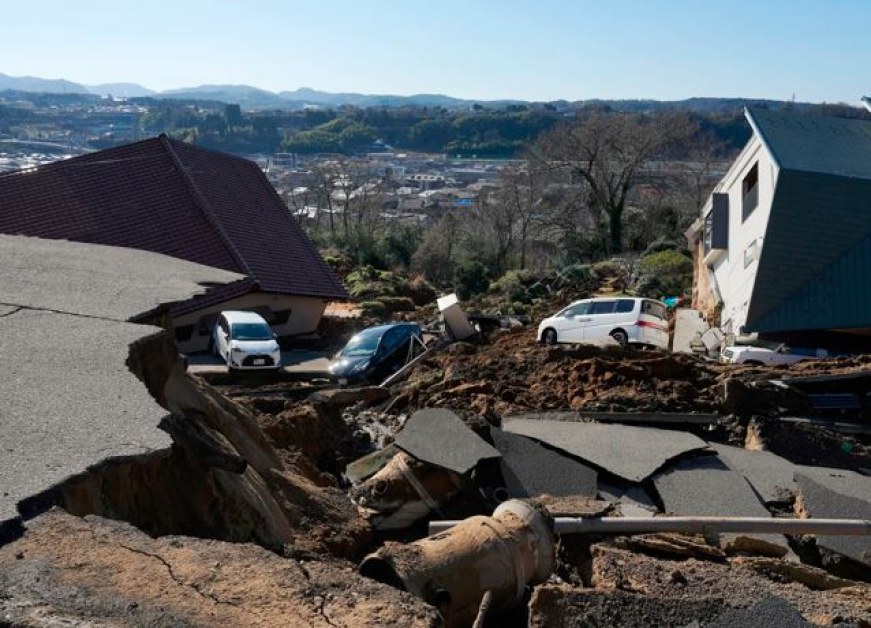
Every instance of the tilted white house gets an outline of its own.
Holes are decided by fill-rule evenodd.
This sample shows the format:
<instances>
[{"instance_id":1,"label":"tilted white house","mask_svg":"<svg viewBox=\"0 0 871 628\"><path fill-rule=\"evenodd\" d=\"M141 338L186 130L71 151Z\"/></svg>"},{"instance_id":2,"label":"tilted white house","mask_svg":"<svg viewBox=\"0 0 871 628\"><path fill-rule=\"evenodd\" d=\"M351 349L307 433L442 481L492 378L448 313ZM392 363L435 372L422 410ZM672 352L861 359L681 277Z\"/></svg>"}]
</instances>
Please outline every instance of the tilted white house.
<instances>
[{"instance_id":1,"label":"tilted white house","mask_svg":"<svg viewBox=\"0 0 871 628\"><path fill-rule=\"evenodd\" d=\"M693 303L714 324L734 336L755 333L764 337L797 339L812 333L870 333L871 325L871 125L871 121L833 118L791 112L752 108L745 111L754 134L702 208L700 219L686 232L696 261Z\"/></svg>"}]
</instances>

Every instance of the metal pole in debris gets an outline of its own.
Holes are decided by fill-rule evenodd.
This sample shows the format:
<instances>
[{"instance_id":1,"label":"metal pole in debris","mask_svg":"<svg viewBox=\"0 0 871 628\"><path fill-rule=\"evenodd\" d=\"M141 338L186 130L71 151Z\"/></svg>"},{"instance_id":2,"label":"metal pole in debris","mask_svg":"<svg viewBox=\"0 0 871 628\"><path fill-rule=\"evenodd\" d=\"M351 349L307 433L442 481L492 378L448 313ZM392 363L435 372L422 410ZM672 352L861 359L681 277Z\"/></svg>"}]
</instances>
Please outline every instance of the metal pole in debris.
<instances>
[{"instance_id":1,"label":"metal pole in debris","mask_svg":"<svg viewBox=\"0 0 871 628\"><path fill-rule=\"evenodd\" d=\"M610 534L654 533L663 532L696 534L744 532L761 534L818 535L871 535L871 520L813 519L790 519L755 517L672 516L668 517L608 517L586 518L558 517L554 518L554 533L559 534L593 533ZM429 534L433 535L455 526L460 521L432 521L429 525Z\"/></svg>"}]
</instances>

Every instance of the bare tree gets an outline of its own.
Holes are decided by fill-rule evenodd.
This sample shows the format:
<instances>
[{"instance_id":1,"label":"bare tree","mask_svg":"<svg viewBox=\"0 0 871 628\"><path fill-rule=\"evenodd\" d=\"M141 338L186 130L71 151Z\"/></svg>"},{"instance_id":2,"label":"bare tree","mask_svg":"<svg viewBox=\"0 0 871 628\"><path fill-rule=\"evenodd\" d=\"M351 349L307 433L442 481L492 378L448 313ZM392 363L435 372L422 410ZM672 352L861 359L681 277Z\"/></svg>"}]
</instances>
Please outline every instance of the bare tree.
<instances>
[{"instance_id":1,"label":"bare tree","mask_svg":"<svg viewBox=\"0 0 871 628\"><path fill-rule=\"evenodd\" d=\"M536 161L528 161L522 165L505 168L500 174L500 186L496 201L500 206L501 223L500 228L504 228L512 239L507 243L510 247L514 242L519 250L519 267L524 270L527 266L530 240L536 236L538 228L543 224L544 216L542 205L542 197L547 183L546 173L542 171L541 164Z\"/></svg>"},{"instance_id":2,"label":"bare tree","mask_svg":"<svg viewBox=\"0 0 871 628\"><path fill-rule=\"evenodd\" d=\"M646 116L623 113L583 113L572 123L560 125L544 135L533 147L533 153L544 163L561 168L568 166L575 177L586 185L589 191L590 208L594 214L601 213L607 220L609 253L620 253L623 249L623 224L626 205L633 188L645 179L645 168L651 162L666 157L674 144L687 141L697 128L685 115L673 114Z\"/></svg>"}]
</instances>

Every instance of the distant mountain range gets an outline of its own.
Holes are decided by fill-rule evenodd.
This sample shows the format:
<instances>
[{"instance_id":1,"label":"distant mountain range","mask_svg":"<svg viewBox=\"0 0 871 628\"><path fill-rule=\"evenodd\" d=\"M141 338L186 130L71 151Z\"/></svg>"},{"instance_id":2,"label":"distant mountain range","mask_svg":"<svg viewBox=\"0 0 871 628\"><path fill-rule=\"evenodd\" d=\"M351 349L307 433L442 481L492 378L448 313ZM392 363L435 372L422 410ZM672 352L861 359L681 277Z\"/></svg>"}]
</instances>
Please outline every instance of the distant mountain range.
<instances>
[{"instance_id":1,"label":"distant mountain range","mask_svg":"<svg viewBox=\"0 0 871 628\"><path fill-rule=\"evenodd\" d=\"M392 107L405 105L440 106L451 108L470 106L477 101L459 99L437 94L423 94L408 96L384 95L372 95L353 93L331 93L305 88L277 93L246 85L207 85L167 90L159 92L134 83L112 83L97 85L86 85L62 79L47 79L36 77L14 77L0 73L0 91L5 90L44 93L76 93L129 98L144 97L190 100L206 100L240 104L243 108L256 109L299 107L307 105L317 105L331 107L346 105L364 107L383 106ZM488 102L494 105L518 104L524 101L512 100Z\"/></svg>"},{"instance_id":2,"label":"distant mountain range","mask_svg":"<svg viewBox=\"0 0 871 628\"><path fill-rule=\"evenodd\" d=\"M63 79L45 79L37 77L13 77L0 73L0 91L8 90L43 93L92 94L127 98L146 97L159 99L198 100L239 104L244 109L297 109L307 106L337 107L343 105L362 107L435 106L452 109L467 108L477 103L485 106L500 107L517 104L529 104L529 101L513 100L481 101L460 99L438 94L419 94L408 96L324 92L305 87L292 91L272 92L248 85L204 85L158 92L135 83L122 82L88 86ZM679 101L633 100L588 100L571 102L563 100L551 102L561 109L582 105L600 105L623 111L646 111L678 108L701 112L733 111L749 104L784 105L783 101L736 98L692 98ZM808 108L812 103L790 103L795 107Z\"/></svg>"}]
</instances>

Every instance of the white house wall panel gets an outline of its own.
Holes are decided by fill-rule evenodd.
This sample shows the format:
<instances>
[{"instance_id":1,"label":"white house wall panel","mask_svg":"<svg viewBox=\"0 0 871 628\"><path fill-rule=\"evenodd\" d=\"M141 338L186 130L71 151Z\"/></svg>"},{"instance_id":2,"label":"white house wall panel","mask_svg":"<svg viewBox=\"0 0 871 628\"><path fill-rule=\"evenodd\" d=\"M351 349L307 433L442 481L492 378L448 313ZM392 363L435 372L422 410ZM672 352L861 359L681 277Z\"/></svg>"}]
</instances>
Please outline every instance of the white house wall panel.
<instances>
[{"instance_id":1,"label":"white house wall panel","mask_svg":"<svg viewBox=\"0 0 871 628\"><path fill-rule=\"evenodd\" d=\"M713 192L726 194L728 199L728 247L724 249L710 249L702 243L705 263L710 267L723 304L720 320L721 326L736 334L745 323L754 282L758 258L765 241L763 235L767 227L778 171L777 166L760 140L754 136ZM748 214L744 209L745 193L745 181L754 169L758 177L755 185L756 205ZM708 199L702 215L707 217L713 209L713 197Z\"/></svg>"}]
</instances>

